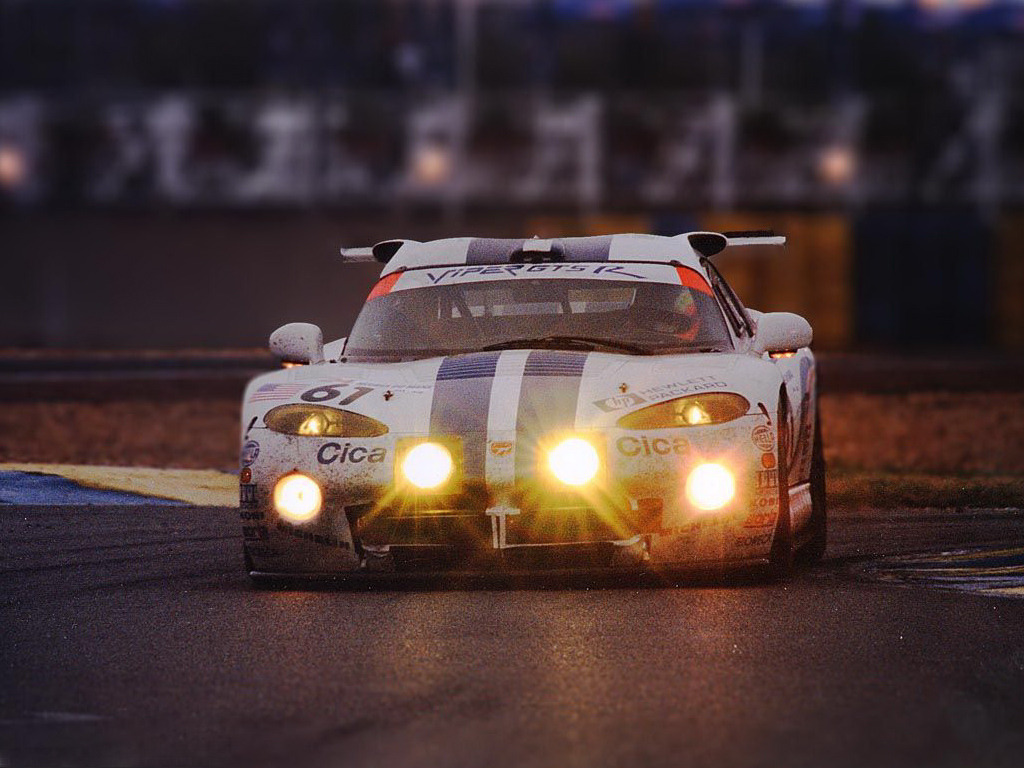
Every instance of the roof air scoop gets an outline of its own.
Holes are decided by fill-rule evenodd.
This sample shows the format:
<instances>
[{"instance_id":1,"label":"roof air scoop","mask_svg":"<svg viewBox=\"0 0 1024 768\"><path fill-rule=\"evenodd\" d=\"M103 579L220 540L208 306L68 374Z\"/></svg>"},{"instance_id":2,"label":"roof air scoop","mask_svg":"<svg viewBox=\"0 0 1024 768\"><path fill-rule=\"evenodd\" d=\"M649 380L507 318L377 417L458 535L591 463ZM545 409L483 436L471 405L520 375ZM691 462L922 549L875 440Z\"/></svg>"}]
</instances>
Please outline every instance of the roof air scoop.
<instances>
[{"instance_id":1,"label":"roof air scoop","mask_svg":"<svg viewBox=\"0 0 1024 768\"><path fill-rule=\"evenodd\" d=\"M511 254L510 263L540 263L564 261L564 251L562 246L557 240L535 238L524 241L522 245Z\"/></svg>"}]
</instances>

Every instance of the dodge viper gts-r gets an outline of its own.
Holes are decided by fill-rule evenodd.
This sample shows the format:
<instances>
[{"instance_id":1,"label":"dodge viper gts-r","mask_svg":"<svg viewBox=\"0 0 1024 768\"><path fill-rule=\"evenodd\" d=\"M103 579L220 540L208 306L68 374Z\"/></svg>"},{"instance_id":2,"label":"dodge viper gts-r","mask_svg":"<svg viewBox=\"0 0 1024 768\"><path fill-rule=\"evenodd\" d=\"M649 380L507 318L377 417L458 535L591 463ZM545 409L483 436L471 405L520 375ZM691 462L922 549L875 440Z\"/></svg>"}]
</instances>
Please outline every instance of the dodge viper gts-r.
<instances>
[{"instance_id":1,"label":"dodge viper gts-r","mask_svg":"<svg viewBox=\"0 0 1024 768\"><path fill-rule=\"evenodd\" d=\"M809 323L790 313L761 313L746 308L711 261L714 255L733 245L780 245L785 239L764 233L694 232L672 237L629 234L544 240L457 238L426 242L395 240L341 252L344 261L377 261L384 266L348 337L324 344L318 326L294 322L275 331L270 346L286 367L252 379L243 400L240 501L246 566L252 578L445 568L623 567L667 571L753 567L781 577L796 559L820 559L826 544L824 466L816 410L816 371Z\"/></svg>"}]
</instances>

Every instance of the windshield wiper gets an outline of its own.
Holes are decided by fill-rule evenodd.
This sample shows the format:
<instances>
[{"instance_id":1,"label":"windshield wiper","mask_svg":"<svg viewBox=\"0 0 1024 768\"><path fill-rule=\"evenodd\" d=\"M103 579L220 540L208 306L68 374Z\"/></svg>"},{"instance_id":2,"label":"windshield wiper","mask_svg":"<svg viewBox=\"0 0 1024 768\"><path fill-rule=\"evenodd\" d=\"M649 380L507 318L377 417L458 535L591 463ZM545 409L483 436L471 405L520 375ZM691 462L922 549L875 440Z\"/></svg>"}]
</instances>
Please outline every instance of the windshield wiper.
<instances>
[{"instance_id":1,"label":"windshield wiper","mask_svg":"<svg viewBox=\"0 0 1024 768\"><path fill-rule=\"evenodd\" d=\"M543 337L515 339L484 346L479 349L489 351L508 349L547 348L557 349L562 348L592 350L603 348L625 351L631 354L644 355L649 355L653 352L645 347L631 343L583 336L559 335L551 335Z\"/></svg>"}]
</instances>

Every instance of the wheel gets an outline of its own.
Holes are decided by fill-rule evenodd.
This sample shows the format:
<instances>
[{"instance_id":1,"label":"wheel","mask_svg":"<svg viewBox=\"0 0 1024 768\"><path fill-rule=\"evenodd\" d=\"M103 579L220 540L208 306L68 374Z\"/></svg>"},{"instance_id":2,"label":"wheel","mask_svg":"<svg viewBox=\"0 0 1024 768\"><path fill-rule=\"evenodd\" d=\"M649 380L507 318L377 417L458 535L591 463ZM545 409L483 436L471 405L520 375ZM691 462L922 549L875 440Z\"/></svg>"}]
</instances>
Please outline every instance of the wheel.
<instances>
[{"instance_id":1,"label":"wheel","mask_svg":"<svg viewBox=\"0 0 1024 768\"><path fill-rule=\"evenodd\" d=\"M812 451L812 461L810 473L810 487L812 510L808 525L809 539L800 549L797 556L800 563L815 563L821 560L827 548L827 516L826 471L821 434L820 413L816 410L814 440Z\"/></svg>"},{"instance_id":2,"label":"wheel","mask_svg":"<svg viewBox=\"0 0 1024 768\"><path fill-rule=\"evenodd\" d=\"M773 537L766 574L770 580L782 580L791 572L794 560L794 551L789 508L788 465L788 457L791 437L789 433L789 405L784 393L780 393L780 402L778 414L778 451L777 472L779 496L778 517Z\"/></svg>"}]
</instances>

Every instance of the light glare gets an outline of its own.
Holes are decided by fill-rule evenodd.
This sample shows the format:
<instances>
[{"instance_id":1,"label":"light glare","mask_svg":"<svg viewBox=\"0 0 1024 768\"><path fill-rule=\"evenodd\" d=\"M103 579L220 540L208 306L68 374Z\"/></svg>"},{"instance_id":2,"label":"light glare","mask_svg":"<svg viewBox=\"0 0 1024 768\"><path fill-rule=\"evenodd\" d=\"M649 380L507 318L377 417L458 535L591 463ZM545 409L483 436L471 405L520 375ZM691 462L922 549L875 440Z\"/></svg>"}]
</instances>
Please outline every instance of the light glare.
<instances>
[{"instance_id":1,"label":"light glare","mask_svg":"<svg viewBox=\"0 0 1024 768\"><path fill-rule=\"evenodd\" d=\"M694 425L710 423L711 420L705 411L697 404L693 404L685 411L685 420L690 425Z\"/></svg>"},{"instance_id":2,"label":"light glare","mask_svg":"<svg viewBox=\"0 0 1024 768\"><path fill-rule=\"evenodd\" d=\"M731 472L719 463L706 463L698 466L690 474L686 482L686 494L691 503L700 510L709 511L721 508L735 496L735 481Z\"/></svg>"},{"instance_id":3,"label":"light glare","mask_svg":"<svg viewBox=\"0 0 1024 768\"><path fill-rule=\"evenodd\" d=\"M292 474L284 477L276 484L273 495L274 505L281 516L293 523L304 523L316 517L320 510L322 503L322 494L320 488L316 482L307 476L299 474Z\"/></svg>"},{"instance_id":4,"label":"light glare","mask_svg":"<svg viewBox=\"0 0 1024 768\"><path fill-rule=\"evenodd\" d=\"M448 480L452 473L454 467L450 452L442 444L430 442L423 442L411 449L405 457L402 463L402 471L405 477L415 486L422 489L429 489L438 487Z\"/></svg>"},{"instance_id":5,"label":"light glare","mask_svg":"<svg viewBox=\"0 0 1024 768\"><path fill-rule=\"evenodd\" d=\"M561 482L571 486L581 486L593 479L598 472L600 461L597 451L590 443L580 437L572 437L564 440L551 450L548 456L548 466L550 470Z\"/></svg>"},{"instance_id":6,"label":"light glare","mask_svg":"<svg viewBox=\"0 0 1024 768\"><path fill-rule=\"evenodd\" d=\"M299 434L306 436L318 436L323 433L325 425L325 419L319 414L312 414L299 426Z\"/></svg>"}]
</instances>

